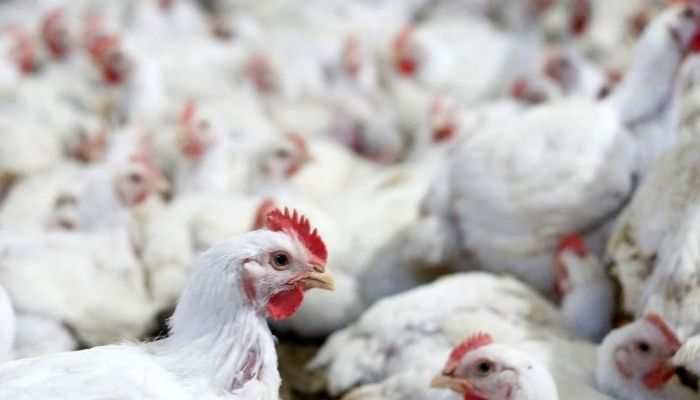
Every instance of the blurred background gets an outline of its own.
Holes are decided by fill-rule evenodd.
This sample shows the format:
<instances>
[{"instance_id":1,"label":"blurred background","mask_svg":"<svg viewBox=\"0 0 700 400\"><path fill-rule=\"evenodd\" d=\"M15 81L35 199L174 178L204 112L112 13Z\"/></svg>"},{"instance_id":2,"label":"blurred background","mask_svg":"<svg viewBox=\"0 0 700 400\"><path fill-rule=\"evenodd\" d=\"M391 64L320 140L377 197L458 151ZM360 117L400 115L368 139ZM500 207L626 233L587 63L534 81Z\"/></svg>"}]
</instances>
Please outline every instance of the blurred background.
<instances>
[{"instance_id":1,"label":"blurred background","mask_svg":"<svg viewBox=\"0 0 700 400\"><path fill-rule=\"evenodd\" d=\"M222 239L263 226L265 214L276 206L292 206L307 215L326 241L337 288L334 292L310 292L298 313L288 321L275 323L285 399L311 399L329 397L323 373L303 369L327 336L353 322L378 299L416 287L463 268L463 263L508 264L504 257L465 253L458 234L423 218L434 210L448 162L471 141L510 141L508 134L494 140L495 130L533 110L570 99L597 105L613 96L638 58L635 46L646 25L671 3L659 0L123 0L1 0L0 5L0 286L7 323L0 317L0 358L15 359L102 345L126 339L149 339L167 334L166 322L188 277L196 255ZM672 84L681 100L673 111L679 134L652 145L640 167L629 174L634 189L655 151L694 137L697 127L700 67L691 57L685 62L667 58L678 74ZM525 159L513 162L513 176L547 168L587 147L584 141L565 144L551 142L541 155L523 140L503 148L522 147ZM555 298L552 275L515 274L549 298ZM500 183L470 188L484 194L472 207L499 203ZM558 241L557 220L541 227L549 256ZM475 156L483 169L497 169L498 149ZM651 78L665 69L663 62L646 70L650 92L666 89ZM609 232L586 240L594 252L602 253ZM598 222L599 216L587 213L569 234ZM511 229L506 216L491 217L486 206L487 223ZM625 203L590 203L586 204L617 213ZM519 132L525 138L549 127L544 122ZM680 38L681 60L697 46ZM570 176L552 174L550 193ZM479 173L451 163L453 172ZM479 217L448 214L450 221ZM606 173L596 172L594 182L606 181ZM597 171L597 166L579 165L582 170ZM589 120L570 119L573 126Z\"/></svg>"}]
</instances>

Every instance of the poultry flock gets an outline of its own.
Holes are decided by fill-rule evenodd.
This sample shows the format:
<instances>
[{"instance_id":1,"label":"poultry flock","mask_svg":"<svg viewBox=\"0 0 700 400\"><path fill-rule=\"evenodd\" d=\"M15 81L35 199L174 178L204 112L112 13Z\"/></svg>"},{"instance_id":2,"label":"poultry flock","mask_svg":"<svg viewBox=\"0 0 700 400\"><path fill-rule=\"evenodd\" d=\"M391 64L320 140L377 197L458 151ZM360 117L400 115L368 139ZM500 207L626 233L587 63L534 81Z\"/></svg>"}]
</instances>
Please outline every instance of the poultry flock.
<instances>
[{"instance_id":1,"label":"poultry flock","mask_svg":"<svg viewBox=\"0 0 700 400\"><path fill-rule=\"evenodd\" d=\"M700 0L238 0L0 0L0 399L234 399L457 400L700 399L700 217L700 125Z\"/></svg>"}]
</instances>

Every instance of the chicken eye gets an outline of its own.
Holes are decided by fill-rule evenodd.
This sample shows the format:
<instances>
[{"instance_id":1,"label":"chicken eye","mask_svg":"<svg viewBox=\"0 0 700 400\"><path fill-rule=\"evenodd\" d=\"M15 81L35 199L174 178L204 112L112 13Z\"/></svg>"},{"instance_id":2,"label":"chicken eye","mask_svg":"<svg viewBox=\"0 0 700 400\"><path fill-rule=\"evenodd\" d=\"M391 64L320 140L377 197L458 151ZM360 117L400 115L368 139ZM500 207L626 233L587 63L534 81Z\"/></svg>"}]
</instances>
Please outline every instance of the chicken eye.
<instances>
[{"instance_id":1,"label":"chicken eye","mask_svg":"<svg viewBox=\"0 0 700 400\"><path fill-rule=\"evenodd\" d=\"M280 149L275 152L275 157L282 159L287 158L290 156L290 152L284 149Z\"/></svg>"},{"instance_id":2,"label":"chicken eye","mask_svg":"<svg viewBox=\"0 0 700 400\"><path fill-rule=\"evenodd\" d=\"M273 267L278 270L282 270L286 268L290 263L290 257L287 253L283 252L277 252L272 254L271 258Z\"/></svg>"},{"instance_id":3,"label":"chicken eye","mask_svg":"<svg viewBox=\"0 0 700 400\"><path fill-rule=\"evenodd\" d=\"M695 17L695 11L690 7L686 7L683 11L683 17L690 19Z\"/></svg>"},{"instance_id":4,"label":"chicken eye","mask_svg":"<svg viewBox=\"0 0 700 400\"><path fill-rule=\"evenodd\" d=\"M131 173L128 178L130 181L131 182L135 184L139 184L142 182L143 178L141 175L142 174L135 173Z\"/></svg>"},{"instance_id":5,"label":"chicken eye","mask_svg":"<svg viewBox=\"0 0 700 400\"><path fill-rule=\"evenodd\" d=\"M646 342L645 341L641 341L637 343L637 348L640 352L645 353L649 352L651 350L651 346Z\"/></svg>"},{"instance_id":6,"label":"chicken eye","mask_svg":"<svg viewBox=\"0 0 700 400\"><path fill-rule=\"evenodd\" d=\"M487 375L492 372L494 368L494 364L490 361L485 360L478 362L476 365L476 370L479 375L483 376Z\"/></svg>"}]
</instances>

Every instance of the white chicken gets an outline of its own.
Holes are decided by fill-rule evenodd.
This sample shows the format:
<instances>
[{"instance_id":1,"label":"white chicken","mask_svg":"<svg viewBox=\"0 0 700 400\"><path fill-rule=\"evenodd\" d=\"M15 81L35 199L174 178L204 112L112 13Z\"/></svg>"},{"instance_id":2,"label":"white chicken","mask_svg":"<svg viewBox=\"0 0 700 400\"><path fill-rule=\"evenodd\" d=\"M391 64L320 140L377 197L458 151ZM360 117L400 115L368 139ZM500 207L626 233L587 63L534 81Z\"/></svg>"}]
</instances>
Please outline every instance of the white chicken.
<instances>
[{"instance_id":1,"label":"white chicken","mask_svg":"<svg viewBox=\"0 0 700 400\"><path fill-rule=\"evenodd\" d=\"M519 351L509 346L494 343L490 334L478 333L466 339L453 349L440 375L433 379L430 386L450 389L465 394L465 398L503 400L508 399L531 400L540 399L577 398L581 395L568 386L559 385L559 395L552 373L556 375L557 371L551 371L527 350ZM680 344L674 334L657 315L652 315L617 330L607 338L598 351L599 355L596 376L598 385L609 394L618 399L692 399L692 393L676 384L663 387L674 374L674 366L670 364L671 358ZM610 398L598 394L585 398Z\"/></svg>"},{"instance_id":2,"label":"white chicken","mask_svg":"<svg viewBox=\"0 0 700 400\"><path fill-rule=\"evenodd\" d=\"M12 362L0 366L0 379L3 398L42 397L82 399L108 396L145 397L163 399L222 398L261 399L277 399L280 382L274 343L265 318L284 319L292 315L303 301L305 290L312 288L332 289L332 279L325 269L326 249L317 233L303 216L278 211L268 216L266 228L231 238L216 245L198 258L196 270L182 294L170 322L171 336L151 343L115 345ZM68 373L74 379L66 379Z\"/></svg>"},{"instance_id":3,"label":"white chicken","mask_svg":"<svg viewBox=\"0 0 700 400\"><path fill-rule=\"evenodd\" d=\"M436 282L378 302L361 316L357 322L342 330L333 334L312 361L311 367L327 367L328 388L331 394L337 395L359 384L375 383L411 369L426 367L438 370L451 346L469 334L484 329L514 341L535 337L566 337L565 322L554 306L529 288L512 278L495 276L482 273L471 273L446 277Z\"/></svg>"},{"instance_id":4,"label":"white chicken","mask_svg":"<svg viewBox=\"0 0 700 400\"><path fill-rule=\"evenodd\" d=\"M664 155L658 160L630 203L621 215L609 241L608 252L614 264L614 269L622 287L622 307L625 312L638 316L646 312L655 312L661 314L678 330L681 337L686 338L700 333L700 320L697 315L697 305L700 300L698 288L692 280L698 269L697 256L697 207L696 172L700 169L699 146L698 142L690 142L680 146Z\"/></svg>"},{"instance_id":5,"label":"white chicken","mask_svg":"<svg viewBox=\"0 0 700 400\"><path fill-rule=\"evenodd\" d=\"M452 229L461 253L462 265L471 267L470 258L482 267L493 271L514 273L540 290L549 291L553 283L551 263L554 246L561 237L575 232L595 232L602 224L615 215L629 197L639 176L643 175L656 156L675 142L677 128L673 116L678 111L674 105L677 69L687 52L693 48L700 19L700 4L673 6L653 21L640 39L638 47L638 61L612 96L600 102L576 98L563 99L534 108L513 121L480 132L460 146L452 158L447 176L436 180L434 193L440 194L437 199L426 199L433 203L431 211L447 222L442 226Z\"/></svg>"},{"instance_id":6,"label":"white chicken","mask_svg":"<svg viewBox=\"0 0 700 400\"><path fill-rule=\"evenodd\" d=\"M18 339L19 350L23 356L35 356L47 351L62 351L75 349L57 347L64 345L74 346L75 342L65 341L66 336L91 345L106 344L125 337L136 338L148 330L153 314L142 269L132 252L131 243L123 236L116 234L92 234L61 232L41 234L32 233L16 234L3 233L0 237L2 253L0 260L0 281L10 294L17 311L19 331L36 332ZM39 334L38 328L59 332L49 337L45 337ZM33 328L25 328L24 323L30 324ZM32 342L32 337L39 341Z\"/></svg>"},{"instance_id":7,"label":"white chicken","mask_svg":"<svg viewBox=\"0 0 700 400\"><path fill-rule=\"evenodd\" d=\"M672 330L659 316L651 315L610 333L596 352L595 345L573 339L557 324L558 314L552 309L551 319L534 322L531 318L547 318L543 308L508 312L501 303L509 290L505 288L489 306L463 304L456 309L444 306L450 300L439 302L440 308L417 294L427 295L427 287L381 301L353 326L334 335L312 362L311 367L326 366L330 391L343 392L359 384L359 388L350 391L344 398L348 400L380 399L407 400L430 398L453 398L427 388L431 378L441 367L450 350L465 337L487 331L499 342L525 353L550 371L560 398L575 399L609 399L613 396L624 399L687 398L690 393L676 382L669 382L675 372L670 360L680 344ZM387 315L399 315L417 310L419 306L432 307L431 312L448 308L447 314L433 319L413 318L400 324L386 324ZM475 391L475 399L498 398L492 391L487 398L480 380L473 385L461 384L458 388ZM480 358L493 364L508 363L501 354ZM487 382L490 373L498 373L499 367L482 375ZM414 303L407 307L407 301L412 295ZM523 308L523 299L513 303ZM448 278L433 285L450 282ZM481 281L477 285L483 289L485 282ZM535 381L522 384L536 385ZM471 292L461 289L460 294ZM441 293L446 293L444 284Z\"/></svg>"},{"instance_id":8,"label":"white chicken","mask_svg":"<svg viewBox=\"0 0 700 400\"><path fill-rule=\"evenodd\" d=\"M441 373L431 381L431 387L449 389L462 394L467 398L480 398L496 400L504 399L523 400L558 400L557 388L553 378L546 366L526 353L521 352L504 345L494 343L492 337L485 333L477 333L466 339L453 349Z\"/></svg>"},{"instance_id":9,"label":"white chicken","mask_svg":"<svg viewBox=\"0 0 700 400\"><path fill-rule=\"evenodd\" d=\"M593 254L591 254L582 237L575 235L563 238L559 243L555 252L554 266L555 270L555 293L561 301L561 310L567 321L567 327L581 337L599 343L611 329L612 325L615 302L612 284L604 268Z\"/></svg>"},{"instance_id":10,"label":"white chicken","mask_svg":"<svg viewBox=\"0 0 700 400\"><path fill-rule=\"evenodd\" d=\"M177 195L199 192L225 193L231 189L231 167L228 161L232 154L230 137L215 119L198 111L194 102L187 102L180 115L176 136L180 154L175 174L175 190Z\"/></svg>"}]
</instances>

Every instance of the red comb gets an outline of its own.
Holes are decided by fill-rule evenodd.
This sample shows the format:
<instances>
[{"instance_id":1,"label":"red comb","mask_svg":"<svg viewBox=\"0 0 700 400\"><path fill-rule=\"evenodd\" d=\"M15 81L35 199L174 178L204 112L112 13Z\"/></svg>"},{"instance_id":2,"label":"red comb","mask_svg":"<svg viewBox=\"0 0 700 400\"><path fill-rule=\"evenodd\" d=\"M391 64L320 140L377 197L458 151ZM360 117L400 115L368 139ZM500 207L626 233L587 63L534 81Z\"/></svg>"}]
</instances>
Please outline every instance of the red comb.
<instances>
[{"instance_id":1,"label":"red comb","mask_svg":"<svg viewBox=\"0 0 700 400\"><path fill-rule=\"evenodd\" d=\"M446 367L453 368L469 352L481 347L492 344L494 341L492 337L487 333L481 332L477 332L461 342L458 346L454 348L450 354Z\"/></svg>"},{"instance_id":2,"label":"red comb","mask_svg":"<svg viewBox=\"0 0 700 400\"><path fill-rule=\"evenodd\" d=\"M670 345L675 349L680 348L682 344L674 332L663 319L662 317L657 314L647 314L644 318L645 321L648 322L657 328L660 332L667 340Z\"/></svg>"},{"instance_id":3,"label":"red comb","mask_svg":"<svg viewBox=\"0 0 700 400\"><path fill-rule=\"evenodd\" d=\"M97 62L101 62L104 56L112 49L119 45L119 40L117 36L111 35L106 35L101 37L96 40L90 45L89 52L93 59Z\"/></svg>"},{"instance_id":4,"label":"red comb","mask_svg":"<svg viewBox=\"0 0 700 400\"><path fill-rule=\"evenodd\" d=\"M43 20L41 30L42 36L47 37L52 29L58 24L60 23L64 16L63 10L54 10L48 14Z\"/></svg>"},{"instance_id":5,"label":"red comb","mask_svg":"<svg viewBox=\"0 0 700 400\"><path fill-rule=\"evenodd\" d=\"M185 104L180 114L179 119L179 123L183 126L187 126L191 124L195 114L196 110L196 106L193 100L188 100Z\"/></svg>"},{"instance_id":6,"label":"red comb","mask_svg":"<svg viewBox=\"0 0 700 400\"><path fill-rule=\"evenodd\" d=\"M395 51L401 50L408 42L410 38L413 33L414 29L412 25L408 25L403 27L396 37L393 43L393 47Z\"/></svg>"},{"instance_id":7,"label":"red comb","mask_svg":"<svg viewBox=\"0 0 700 400\"><path fill-rule=\"evenodd\" d=\"M561 238L556 248L556 254L560 254L565 251L571 251L580 257L586 257L588 253L588 249L582 236L578 234L572 234Z\"/></svg>"},{"instance_id":8,"label":"red comb","mask_svg":"<svg viewBox=\"0 0 700 400\"><path fill-rule=\"evenodd\" d=\"M591 7L590 0L574 0L573 9L572 14L570 20L570 28L572 32L576 35L581 35L587 30L589 23L591 12Z\"/></svg>"},{"instance_id":9,"label":"red comb","mask_svg":"<svg viewBox=\"0 0 700 400\"><path fill-rule=\"evenodd\" d=\"M278 207L267 214L266 226L270 231L283 232L294 235L306 248L312 254L325 264L327 258L327 251L324 243L316 229L312 230L308 219L294 210L291 215L286 206L283 213Z\"/></svg>"}]
</instances>

